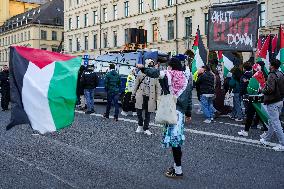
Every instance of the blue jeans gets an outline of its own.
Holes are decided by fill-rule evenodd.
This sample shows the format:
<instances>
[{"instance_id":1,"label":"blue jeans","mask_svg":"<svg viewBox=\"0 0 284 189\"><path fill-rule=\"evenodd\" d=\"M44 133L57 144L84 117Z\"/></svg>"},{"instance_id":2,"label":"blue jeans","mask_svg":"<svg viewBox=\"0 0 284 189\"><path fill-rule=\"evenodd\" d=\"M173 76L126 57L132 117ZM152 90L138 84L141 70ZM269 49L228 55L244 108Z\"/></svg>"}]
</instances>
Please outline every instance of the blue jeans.
<instances>
[{"instance_id":1,"label":"blue jeans","mask_svg":"<svg viewBox=\"0 0 284 189\"><path fill-rule=\"evenodd\" d=\"M86 100L87 106L87 111L94 111L94 93L95 89L84 89L84 95Z\"/></svg>"},{"instance_id":2,"label":"blue jeans","mask_svg":"<svg viewBox=\"0 0 284 189\"><path fill-rule=\"evenodd\" d=\"M241 97L239 93L234 93L233 100L233 109L231 115L231 116L235 118L242 119L242 114L243 116L241 105Z\"/></svg>"},{"instance_id":3,"label":"blue jeans","mask_svg":"<svg viewBox=\"0 0 284 189\"><path fill-rule=\"evenodd\" d=\"M269 117L269 119L268 130L263 138L265 140L270 140L274 133L275 132L280 144L284 146L284 134L282 129L281 124L279 117L280 114L283 107L283 101L267 105L267 110Z\"/></svg>"},{"instance_id":4,"label":"blue jeans","mask_svg":"<svg viewBox=\"0 0 284 189\"><path fill-rule=\"evenodd\" d=\"M107 96L107 103L106 112L106 116L109 116L111 107L112 105L112 101L114 104L115 109L115 113L114 117L117 118L118 118L119 110L119 103L118 105L119 98L119 94L108 93Z\"/></svg>"},{"instance_id":5,"label":"blue jeans","mask_svg":"<svg viewBox=\"0 0 284 189\"><path fill-rule=\"evenodd\" d=\"M210 119L213 118L214 112L213 101L213 97L207 97L203 95L202 94L200 98L201 108L206 118L206 119Z\"/></svg>"}]
</instances>

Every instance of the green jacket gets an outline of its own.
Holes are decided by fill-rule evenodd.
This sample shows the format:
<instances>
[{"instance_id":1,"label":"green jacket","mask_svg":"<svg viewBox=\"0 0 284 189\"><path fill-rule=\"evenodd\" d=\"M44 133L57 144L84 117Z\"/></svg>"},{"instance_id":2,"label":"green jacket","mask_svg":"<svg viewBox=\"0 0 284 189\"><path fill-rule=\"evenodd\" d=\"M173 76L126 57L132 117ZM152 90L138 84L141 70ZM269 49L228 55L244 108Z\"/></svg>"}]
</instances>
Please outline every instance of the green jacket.
<instances>
[{"instance_id":1,"label":"green jacket","mask_svg":"<svg viewBox=\"0 0 284 189\"><path fill-rule=\"evenodd\" d=\"M119 74L114 70L112 70L106 74L105 81L105 90L108 92L106 93L117 94L120 92L121 80Z\"/></svg>"}]
</instances>

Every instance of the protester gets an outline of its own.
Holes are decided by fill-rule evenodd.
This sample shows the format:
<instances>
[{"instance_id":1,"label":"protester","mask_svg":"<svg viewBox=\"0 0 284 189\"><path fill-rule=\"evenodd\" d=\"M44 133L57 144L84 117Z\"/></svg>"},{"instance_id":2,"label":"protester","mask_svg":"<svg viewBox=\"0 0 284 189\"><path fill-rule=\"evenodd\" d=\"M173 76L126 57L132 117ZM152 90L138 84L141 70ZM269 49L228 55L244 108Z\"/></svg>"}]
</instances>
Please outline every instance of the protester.
<instances>
[{"instance_id":1,"label":"protester","mask_svg":"<svg viewBox=\"0 0 284 189\"><path fill-rule=\"evenodd\" d=\"M9 104L10 100L10 91L9 74L9 67L6 65L4 65L3 70L4 71L0 72L0 79L1 95L1 103L2 111L7 111L8 109Z\"/></svg>"},{"instance_id":2,"label":"protester","mask_svg":"<svg viewBox=\"0 0 284 189\"><path fill-rule=\"evenodd\" d=\"M136 70L134 69L132 69L129 75L128 74L126 85L125 92L122 103L122 107L123 111L121 113L123 116L127 116L129 111L133 113L131 114L134 116L136 116L135 101L132 97L133 88L135 87L136 74Z\"/></svg>"},{"instance_id":3,"label":"protester","mask_svg":"<svg viewBox=\"0 0 284 189\"><path fill-rule=\"evenodd\" d=\"M105 89L107 93L107 103L106 112L104 115L105 118L109 118L110 111L112 104L113 101L115 109L114 120L117 121L118 121L119 108L118 100L119 102L120 93L121 79L119 75L115 69L115 65L114 64L110 64L109 67L110 70L109 71L106 75L105 82Z\"/></svg>"},{"instance_id":4,"label":"protester","mask_svg":"<svg viewBox=\"0 0 284 189\"><path fill-rule=\"evenodd\" d=\"M211 123L211 122L214 118L214 113L213 100L215 91L214 86L214 75L210 72L210 68L207 66L205 66L200 69L200 74L197 79L196 84L198 92L199 97L200 95L201 108L203 112L206 119L204 122L205 123Z\"/></svg>"},{"instance_id":5,"label":"protester","mask_svg":"<svg viewBox=\"0 0 284 189\"><path fill-rule=\"evenodd\" d=\"M284 76L282 72L278 70L281 64L282 63L278 60L272 60L270 63L270 72L268 76L268 79L264 88L262 92L264 95L264 102L267 106L268 113L269 117L268 131L262 135L261 136L260 142L265 145L267 145L269 140L270 140L274 133L275 132L280 144L272 148L276 151L284 151L284 135L279 117L282 109L283 108L284 88Z\"/></svg>"},{"instance_id":6,"label":"protester","mask_svg":"<svg viewBox=\"0 0 284 189\"><path fill-rule=\"evenodd\" d=\"M97 87L98 83L98 79L97 75L94 70L94 65L88 65L86 69L86 70L83 71L81 79L81 84L84 90L85 99L87 104L87 111L84 113L89 114L94 113L94 96L95 88Z\"/></svg>"},{"instance_id":7,"label":"protester","mask_svg":"<svg viewBox=\"0 0 284 189\"><path fill-rule=\"evenodd\" d=\"M152 135L152 134L149 130L150 114L156 111L157 100L161 90L160 85L158 79L151 78L146 76L144 73L140 72L139 73L136 80L135 86L133 90L133 96L135 96L136 102L135 106L137 110L138 122L138 126L136 132L136 133L140 133L144 132L144 134L148 135ZM145 66L146 68L150 68L154 67L154 61L150 59L146 59L145 62ZM145 117L143 119L143 110L144 112Z\"/></svg>"},{"instance_id":8,"label":"protester","mask_svg":"<svg viewBox=\"0 0 284 189\"><path fill-rule=\"evenodd\" d=\"M242 74L242 73L239 67L235 67L231 70L232 74L232 78L229 83L230 88L232 89L233 95L233 109L231 113L230 118L238 122L239 122L243 121L242 116L241 100L240 91L240 81Z\"/></svg>"},{"instance_id":9,"label":"protester","mask_svg":"<svg viewBox=\"0 0 284 189\"><path fill-rule=\"evenodd\" d=\"M253 105L253 99L249 96L252 95L258 95L259 91L262 90L265 84L265 80L263 72L261 70L261 66L258 64L254 64L253 67L254 74L253 72L253 78L250 79L249 83L254 83L252 79L255 78L259 84L255 84L256 87L257 85L257 88L253 88L249 86L247 87L248 97L247 107L246 116L245 126L245 130L240 130L242 131L238 132L238 135L246 137L248 136L248 132L252 124L254 117L257 113L255 108Z\"/></svg>"},{"instance_id":10,"label":"protester","mask_svg":"<svg viewBox=\"0 0 284 189\"><path fill-rule=\"evenodd\" d=\"M173 155L174 161L174 166L169 168L165 175L171 178L182 178L183 174L182 170L181 163L182 154L181 147L184 142L185 137L183 131L184 131L185 119L188 123L191 119L192 101L192 87L191 82L188 82L187 79L182 70L182 65L178 59L172 58L169 62L168 66L168 70L164 71L160 71L155 69L147 68L143 69L143 66L139 66L144 73L148 76L154 78L160 78L160 82L162 87L162 91L167 94L169 93L173 95L177 98L176 109L178 117L178 123L175 125L164 125L164 130L163 143L162 141L164 147L171 147Z\"/></svg>"},{"instance_id":11,"label":"protester","mask_svg":"<svg viewBox=\"0 0 284 189\"><path fill-rule=\"evenodd\" d=\"M82 64L78 72L77 87L76 91L77 99L77 100L76 104L79 109L84 110L85 108L85 102L84 93L84 89L80 81L81 81L82 75L85 69L85 66L83 65ZM83 98L80 97L83 96Z\"/></svg>"}]
</instances>

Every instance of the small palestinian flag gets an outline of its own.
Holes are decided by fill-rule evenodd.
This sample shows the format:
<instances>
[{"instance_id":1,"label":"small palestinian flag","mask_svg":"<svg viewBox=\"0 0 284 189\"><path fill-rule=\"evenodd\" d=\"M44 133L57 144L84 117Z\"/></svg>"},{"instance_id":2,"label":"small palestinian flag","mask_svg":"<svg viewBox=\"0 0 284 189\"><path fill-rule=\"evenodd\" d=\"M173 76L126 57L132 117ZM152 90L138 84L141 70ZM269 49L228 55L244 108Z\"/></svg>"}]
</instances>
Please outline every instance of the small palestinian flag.
<instances>
[{"instance_id":1,"label":"small palestinian flag","mask_svg":"<svg viewBox=\"0 0 284 189\"><path fill-rule=\"evenodd\" d=\"M277 47L275 52L276 56L277 59L280 60L281 64L281 68L280 66L282 72L284 72L284 30L282 26L282 24L279 28L279 32L278 36Z\"/></svg>"},{"instance_id":2,"label":"small palestinian flag","mask_svg":"<svg viewBox=\"0 0 284 189\"><path fill-rule=\"evenodd\" d=\"M192 63L192 74L194 75L200 67L204 66L207 62L207 50L206 50L204 45L200 34L200 30L198 28L196 35L193 46L194 54L194 59Z\"/></svg>"},{"instance_id":3,"label":"small palestinian flag","mask_svg":"<svg viewBox=\"0 0 284 189\"><path fill-rule=\"evenodd\" d=\"M11 121L7 127L7 131L15 125L24 124L30 124L34 130L36 130L43 134L47 132L53 132L68 126L71 125L74 119L74 111L76 100L76 92L78 72L81 63L81 59L67 55L41 50L24 47L11 47L10 52L10 72L11 76L10 80L11 88L11 100L12 104Z\"/></svg>"},{"instance_id":4,"label":"small palestinian flag","mask_svg":"<svg viewBox=\"0 0 284 189\"><path fill-rule=\"evenodd\" d=\"M260 51L259 52L257 60L257 62L263 61L265 65L264 70L266 74L267 76L269 72L269 67L270 61L269 56L270 58L269 53L270 42L271 38L269 34L265 41Z\"/></svg>"},{"instance_id":5,"label":"small palestinian flag","mask_svg":"<svg viewBox=\"0 0 284 189\"><path fill-rule=\"evenodd\" d=\"M261 69L260 65L256 64L253 67L253 69L257 71L250 80L249 83L247 90L248 94L251 95L258 95L259 88L260 89L262 89L265 85L265 79L263 73L260 71ZM262 103L253 103L253 105L256 111L263 123L268 124L269 117L266 106Z\"/></svg>"},{"instance_id":6,"label":"small palestinian flag","mask_svg":"<svg viewBox=\"0 0 284 189\"><path fill-rule=\"evenodd\" d=\"M234 66L234 62L236 61L236 57L230 52L228 52L218 51L218 54L219 62L223 64L224 65L223 68L223 74L225 78L226 78L228 74Z\"/></svg>"}]
</instances>

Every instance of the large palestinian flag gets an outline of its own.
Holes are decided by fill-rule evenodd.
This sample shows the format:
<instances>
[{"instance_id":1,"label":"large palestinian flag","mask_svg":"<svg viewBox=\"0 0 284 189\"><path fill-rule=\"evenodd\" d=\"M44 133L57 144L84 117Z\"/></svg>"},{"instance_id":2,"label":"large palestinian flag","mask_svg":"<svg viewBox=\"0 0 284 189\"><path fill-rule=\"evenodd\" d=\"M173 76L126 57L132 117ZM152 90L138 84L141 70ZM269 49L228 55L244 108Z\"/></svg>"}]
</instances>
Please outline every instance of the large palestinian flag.
<instances>
[{"instance_id":1,"label":"large palestinian flag","mask_svg":"<svg viewBox=\"0 0 284 189\"><path fill-rule=\"evenodd\" d=\"M194 75L200 67L204 66L207 62L207 50L206 50L204 45L200 34L200 30L198 28L196 35L193 46L194 54L194 59L192 63L192 74Z\"/></svg>"},{"instance_id":2,"label":"large palestinian flag","mask_svg":"<svg viewBox=\"0 0 284 189\"><path fill-rule=\"evenodd\" d=\"M282 72L284 72L284 30L282 26L282 24L279 29L278 39L277 43L277 47L275 52L276 56L277 59L280 60L281 64L281 68L280 66Z\"/></svg>"},{"instance_id":3,"label":"large palestinian flag","mask_svg":"<svg viewBox=\"0 0 284 189\"><path fill-rule=\"evenodd\" d=\"M260 89L262 89L265 85L265 80L264 76L262 72L256 72L250 80L249 83L247 90L248 94L251 95L258 95L259 88ZM267 125L268 125L269 116L268 115L266 106L262 103L253 103L253 105L259 117L262 121L264 123Z\"/></svg>"},{"instance_id":4,"label":"large palestinian flag","mask_svg":"<svg viewBox=\"0 0 284 189\"><path fill-rule=\"evenodd\" d=\"M270 42L271 38L269 34L259 52L257 60L257 62L262 61L265 63L264 71L266 72L266 75L268 75L269 71L270 58L269 53Z\"/></svg>"},{"instance_id":5,"label":"large palestinian flag","mask_svg":"<svg viewBox=\"0 0 284 189\"><path fill-rule=\"evenodd\" d=\"M36 130L43 134L43 133L56 131L72 124L74 117L74 111L76 99L76 90L78 71L81 63L81 59L67 55L41 50L23 47L11 47L10 52L10 72L11 76L10 80L11 88L11 100L12 104L11 121L7 127L7 131L15 125L24 124L30 124L34 130Z\"/></svg>"},{"instance_id":6,"label":"large palestinian flag","mask_svg":"<svg viewBox=\"0 0 284 189\"><path fill-rule=\"evenodd\" d=\"M235 63L236 57L230 52L228 52L218 51L218 54L219 62L223 64L223 76L226 78L228 74L234 66L234 61Z\"/></svg>"}]
</instances>

